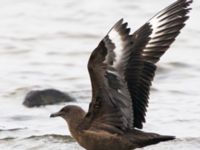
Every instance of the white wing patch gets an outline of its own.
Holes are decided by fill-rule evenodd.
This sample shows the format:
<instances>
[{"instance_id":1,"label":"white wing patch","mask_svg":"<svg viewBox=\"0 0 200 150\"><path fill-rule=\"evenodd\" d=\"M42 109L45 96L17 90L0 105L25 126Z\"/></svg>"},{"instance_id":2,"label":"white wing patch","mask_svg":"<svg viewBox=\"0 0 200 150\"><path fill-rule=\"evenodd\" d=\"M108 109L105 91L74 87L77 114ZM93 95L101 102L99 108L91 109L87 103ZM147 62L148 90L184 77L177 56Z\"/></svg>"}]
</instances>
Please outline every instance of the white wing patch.
<instances>
[{"instance_id":1,"label":"white wing patch","mask_svg":"<svg viewBox=\"0 0 200 150\"><path fill-rule=\"evenodd\" d=\"M122 55L123 43L118 32L114 29L113 30L112 29L108 35L109 37L115 45L114 53L115 51L115 57L113 65L114 69L118 64Z\"/></svg>"},{"instance_id":2,"label":"white wing patch","mask_svg":"<svg viewBox=\"0 0 200 150\"><path fill-rule=\"evenodd\" d=\"M150 34L151 39L159 34L155 34L162 29L164 29L164 27L160 28L157 28L164 23L168 22L168 19L166 19L162 21L161 20L166 17L168 16L166 14L164 15L160 18L159 17L160 14L157 15L150 20L149 22L152 27L153 30L151 36Z\"/></svg>"},{"instance_id":3,"label":"white wing patch","mask_svg":"<svg viewBox=\"0 0 200 150\"><path fill-rule=\"evenodd\" d=\"M116 76L119 76L117 72L118 71L111 70L107 70L107 72Z\"/></svg>"},{"instance_id":4,"label":"white wing patch","mask_svg":"<svg viewBox=\"0 0 200 150\"><path fill-rule=\"evenodd\" d=\"M116 67L120 62L120 60L123 54L122 55L122 51L124 47L123 42L119 33L120 28L123 23L123 19L120 19L111 29L108 33L107 35L108 37L111 41L114 46L113 51L114 55L112 67L116 68Z\"/></svg>"}]
</instances>

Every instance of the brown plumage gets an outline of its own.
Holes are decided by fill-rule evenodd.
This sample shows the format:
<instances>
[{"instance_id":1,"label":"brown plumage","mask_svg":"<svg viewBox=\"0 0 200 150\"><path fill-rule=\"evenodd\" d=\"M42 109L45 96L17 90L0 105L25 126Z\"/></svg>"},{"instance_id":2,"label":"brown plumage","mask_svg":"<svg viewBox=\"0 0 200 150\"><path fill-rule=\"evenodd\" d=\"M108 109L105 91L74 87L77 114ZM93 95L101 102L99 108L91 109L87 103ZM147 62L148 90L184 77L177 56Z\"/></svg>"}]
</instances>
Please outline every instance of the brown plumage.
<instances>
[{"instance_id":1,"label":"brown plumage","mask_svg":"<svg viewBox=\"0 0 200 150\"><path fill-rule=\"evenodd\" d=\"M156 64L169 47L173 42L184 26L185 22L188 18L187 14L190 10L189 7L193 0L177 0L177 1L161 11L146 23L138 30L134 33L130 35L130 30L127 26L127 23L123 23L123 19L119 20L102 40L97 47L92 53L88 62L88 66L92 87L92 100L87 113L79 107L71 105L65 107L58 112L51 115L51 117L61 116L67 121L71 134L81 146L88 150L129 150L157 143L163 141L171 140L175 138L174 136L164 136L153 133L148 133L135 129L137 128L142 129L143 125L145 121L146 109L148 105L148 100L151 83L154 77L156 68ZM114 40L118 38L118 42Z\"/></svg>"}]
</instances>

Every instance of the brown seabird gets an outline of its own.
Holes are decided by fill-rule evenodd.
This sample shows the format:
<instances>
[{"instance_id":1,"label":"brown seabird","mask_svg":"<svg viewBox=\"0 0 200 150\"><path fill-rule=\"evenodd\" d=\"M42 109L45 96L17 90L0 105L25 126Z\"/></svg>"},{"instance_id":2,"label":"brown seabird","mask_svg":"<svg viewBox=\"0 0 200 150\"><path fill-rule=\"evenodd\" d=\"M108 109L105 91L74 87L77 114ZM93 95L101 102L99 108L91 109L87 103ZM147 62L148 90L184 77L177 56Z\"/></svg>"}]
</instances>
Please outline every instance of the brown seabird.
<instances>
[{"instance_id":1,"label":"brown seabird","mask_svg":"<svg viewBox=\"0 0 200 150\"><path fill-rule=\"evenodd\" d=\"M156 64L172 43L185 25L185 21L190 17L186 16L191 9L189 7L193 0L178 0L161 11L146 23L134 33L130 35L130 30L127 26L127 23L123 23L123 19L119 20L102 40L92 53L88 62L88 66L92 87L92 99L87 113L81 108L77 106L71 105L66 106L58 112L50 115L53 117L60 116L67 121L71 134L81 146L88 150L130 150L161 142L175 139L175 136L166 136L153 133L149 133L138 130L143 128L143 124L145 121L146 111L151 83L155 74Z\"/></svg>"}]
</instances>

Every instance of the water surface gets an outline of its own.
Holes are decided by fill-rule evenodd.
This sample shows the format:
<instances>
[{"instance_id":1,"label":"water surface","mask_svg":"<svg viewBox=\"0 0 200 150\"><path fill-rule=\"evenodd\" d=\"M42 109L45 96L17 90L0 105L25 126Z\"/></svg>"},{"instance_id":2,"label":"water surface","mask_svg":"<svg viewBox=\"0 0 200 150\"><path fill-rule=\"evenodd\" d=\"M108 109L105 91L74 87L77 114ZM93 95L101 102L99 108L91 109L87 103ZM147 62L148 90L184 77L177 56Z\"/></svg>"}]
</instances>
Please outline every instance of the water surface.
<instances>
[{"instance_id":1,"label":"water surface","mask_svg":"<svg viewBox=\"0 0 200 150\"><path fill-rule=\"evenodd\" d=\"M40 150L52 150L56 149L63 150L67 149L74 150L83 150L71 137L65 122L61 118L55 119L49 119L49 114L56 111L67 104L61 104L31 109L21 106L26 93L31 90L36 89L54 88L66 91L73 95L77 100L76 104L82 106L86 111L91 98L89 77L86 67L88 58L91 52L116 21L123 17L129 24L133 31L142 25L158 11L175 0L152 0L154 1L144 0L137 1L129 0L124 1L118 0L112 0L108 1L104 0L61 0L57 1L53 0L0 0L0 77L0 149L11 150L31 150L35 149ZM159 67L156 77L153 84L147 116L147 121L143 130L155 132L162 134L177 135L177 140L159 144L144 148L142 150L199 150L200 146L200 72L200 46L199 42L200 36L199 22L198 22L200 10L200 1L195 1L193 5L194 10L190 13L191 17L181 34L171 48L162 58L158 65Z\"/></svg>"}]
</instances>

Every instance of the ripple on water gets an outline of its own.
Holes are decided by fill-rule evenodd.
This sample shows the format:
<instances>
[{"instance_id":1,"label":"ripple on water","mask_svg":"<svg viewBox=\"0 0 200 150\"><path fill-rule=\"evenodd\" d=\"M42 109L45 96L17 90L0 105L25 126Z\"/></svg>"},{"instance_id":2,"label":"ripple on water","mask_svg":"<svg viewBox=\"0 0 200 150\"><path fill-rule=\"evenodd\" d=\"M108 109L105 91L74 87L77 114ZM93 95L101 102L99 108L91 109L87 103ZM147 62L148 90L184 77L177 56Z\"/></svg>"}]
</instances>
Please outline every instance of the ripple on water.
<instances>
[{"instance_id":1,"label":"ripple on water","mask_svg":"<svg viewBox=\"0 0 200 150\"><path fill-rule=\"evenodd\" d=\"M1 33L0 38L0 64L1 74L0 99L1 105L0 114L0 149L13 150L83 150L70 136L55 135L49 133L65 134L66 127L62 119L52 120L48 118L50 113L59 110L64 104L55 105L32 109L22 107L22 99L28 91L35 89L42 89L48 87L60 87L68 92L78 100L76 103L86 109L91 98L91 87L88 74L83 66L86 65L91 51L105 34L115 21L122 17L129 22L129 26L134 30L141 25L158 10L170 3L170 2L155 0L148 4L149 0L142 0L138 1L128 0L124 1L116 0L107 1L103 0L82 1L78 0L61 0L57 1L53 0L19 0L15 1L1 1L0 10L1 18L0 29ZM152 98L149 100L151 108L148 113L152 113L151 119L156 121L156 128L153 129L165 132L171 130L183 136L199 136L199 109L200 105L199 100L199 74L200 70L199 51L200 46L199 41L200 33L198 19L200 1L195 1L193 11L191 11L190 18L183 33L179 37L174 44L176 51L171 51L172 56L169 63L161 63L158 67L156 75L158 80L154 82L151 94ZM199 150L200 144L200 137L196 138L184 138L143 148L143 150ZM164 122L160 121L160 116L164 116ZM167 61L170 55L165 55ZM163 124L169 128L167 130ZM164 112L162 108L166 108Z\"/></svg>"},{"instance_id":2,"label":"ripple on water","mask_svg":"<svg viewBox=\"0 0 200 150\"><path fill-rule=\"evenodd\" d=\"M200 137L194 138L190 137L192 138L183 138L177 139L173 141L166 142L160 143L156 145L150 146L143 149L144 150L199 150L200 144Z\"/></svg>"},{"instance_id":3,"label":"ripple on water","mask_svg":"<svg viewBox=\"0 0 200 150\"><path fill-rule=\"evenodd\" d=\"M52 150L56 149L63 150L69 149L74 150L76 149L77 150L76 146L79 147L75 142L74 144L74 139L69 136L60 135L52 134L45 134L47 135L31 136L20 139L19 138L9 137L1 139L0 138L0 143L2 142L5 144L1 145L0 144L0 148L12 149L19 150L36 150L34 149L41 150ZM80 148L81 150L81 147Z\"/></svg>"},{"instance_id":4,"label":"ripple on water","mask_svg":"<svg viewBox=\"0 0 200 150\"><path fill-rule=\"evenodd\" d=\"M0 131L12 131L10 132L14 131L25 130L27 128L17 128L5 129L6 128L2 129L4 128L0 129Z\"/></svg>"},{"instance_id":5,"label":"ripple on water","mask_svg":"<svg viewBox=\"0 0 200 150\"><path fill-rule=\"evenodd\" d=\"M9 118L12 120L15 121L26 121L31 120L35 117L28 115L17 115Z\"/></svg>"},{"instance_id":6,"label":"ripple on water","mask_svg":"<svg viewBox=\"0 0 200 150\"><path fill-rule=\"evenodd\" d=\"M165 73L169 73L175 69L179 69L190 68L190 69L194 67L193 66L186 63L180 62L169 62L169 63L161 65L157 67L157 73L161 74Z\"/></svg>"},{"instance_id":7,"label":"ripple on water","mask_svg":"<svg viewBox=\"0 0 200 150\"><path fill-rule=\"evenodd\" d=\"M190 67L192 66L186 63L180 62L171 62L167 64L171 65L172 67L181 68L185 68Z\"/></svg>"},{"instance_id":8,"label":"ripple on water","mask_svg":"<svg viewBox=\"0 0 200 150\"><path fill-rule=\"evenodd\" d=\"M19 139L11 137L3 138L5 139L0 139L0 142L4 142L4 147L0 145L0 148L5 148L5 144L7 149L11 149L13 148L16 150L20 150L24 149L29 150L37 149L42 150L49 150L58 149L59 146L59 150L66 150L66 148L72 150L83 150L75 141L74 139L69 136L58 135L54 134L46 134L48 135L32 136L26 138L20 139ZM140 149L142 150L162 150L160 149L167 150L177 149L186 150L199 150L200 144L200 137L193 137L189 138L179 138L173 141L165 142L150 146L143 148Z\"/></svg>"},{"instance_id":9,"label":"ripple on water","mask_svg":"<svg viewBox=\"0 0 200 150\"><path fill-rule=\"evenodd\" d=\"M32 141L37 140L35 141L42 140L46 140L44 141L48 140L54 143L64 143L75 142L75 140L70 136L63 135L51 134L45 134L47 135L34 136L34 135L23 139L26 140L34 140Z\"/></svg>"}]
</instances>

